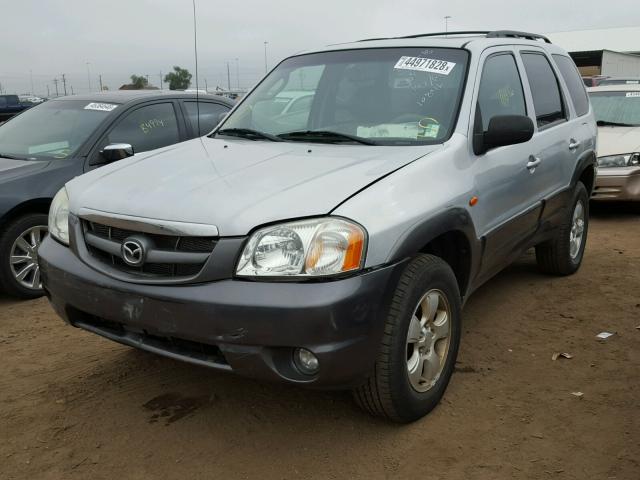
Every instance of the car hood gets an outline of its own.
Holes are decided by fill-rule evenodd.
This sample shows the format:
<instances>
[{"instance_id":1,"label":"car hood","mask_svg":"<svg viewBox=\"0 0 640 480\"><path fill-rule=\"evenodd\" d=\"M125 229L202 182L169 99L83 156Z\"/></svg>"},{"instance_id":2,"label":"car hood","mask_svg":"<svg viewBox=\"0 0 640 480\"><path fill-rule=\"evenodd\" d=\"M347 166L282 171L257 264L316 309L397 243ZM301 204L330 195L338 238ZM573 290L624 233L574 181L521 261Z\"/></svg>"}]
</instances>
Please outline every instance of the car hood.
<instances>
[{"instance_id":1,"label":"car hood","mask_svg":"<svg viewBox=\"0 0 640 480\"><path fill-rule=\"evenodd\" d=\"M26 174L45 168L50 162L46 161L16 160L0 158L0 182L2 182L25 175Z\"/></svg>"},{"instance_id":2,"label":"car hood","mask_svg":"<svg viewBox=\"0 0 640 480\"><path fill-rule=\"evenodd\" d=\"M203 137L159 150L136 156L99 169L73 180L67 185L71 211L78 214L81 208L145 218L215 225L221 236L245 235L253 228L269 222L329 213L340 203L378 179L443 146L377 146L321 144L215 139Z\"/></svg>"},{"instance_id":3,"label":"car hood","mask_svg":"<svg viewBox=\"0 0 640 480\"><path fill-rule=\"evenodd\" d=\"M598 156L604 156L636 152L640 151L640 127L603 126L598 128Z\"/></svg>"}]
</instances>

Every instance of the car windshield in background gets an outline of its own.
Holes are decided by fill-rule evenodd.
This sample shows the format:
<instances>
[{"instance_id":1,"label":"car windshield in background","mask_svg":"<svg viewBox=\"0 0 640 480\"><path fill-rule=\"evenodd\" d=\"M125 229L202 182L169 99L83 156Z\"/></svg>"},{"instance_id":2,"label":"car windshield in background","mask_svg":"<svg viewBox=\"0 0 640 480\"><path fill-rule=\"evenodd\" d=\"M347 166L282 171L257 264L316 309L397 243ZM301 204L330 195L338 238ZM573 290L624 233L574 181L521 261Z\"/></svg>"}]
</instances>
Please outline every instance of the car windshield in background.
<instances>
[{"instance_id":1,"label":"car windshield in background","mask_svg":"<svg viewBox=\"0 0 640 480\"><path fill-rule=\"evenodd\" d=\"M88 137L107 116L110 111L115 109L119 105L77 100L53 100L31 108L0 127L0 155L23 159L63 159L74 155L76 151L85 141Z\"/></svg>"},{"instance_id":2,"label":"car windshield in background","mask_svg":"<svg viewBox=\"0 0 640 480\"><path fill-rule=\"evenodd\" d=\"M263 140L270 137L256 135L256 131L288 141L309 141L327 143L356 143L390 145L441 143L451 135L457 115L467 67L468 54L465 50L442 48L384 48L325 52L289 58L276 67L223 124L217 134Z\"/></svg>"},{"instance_id":3,"label":"car windshield in background","mask_svg":"<svg viewBox=\"0 0 640 480\"><path fill-rule=\"evenodd\" d=\"M601 91L599 92L591 92L590 97L598 123L602 125L609 124L623 126L640 126L640 91Z\"/></svg>"}]
</instances>

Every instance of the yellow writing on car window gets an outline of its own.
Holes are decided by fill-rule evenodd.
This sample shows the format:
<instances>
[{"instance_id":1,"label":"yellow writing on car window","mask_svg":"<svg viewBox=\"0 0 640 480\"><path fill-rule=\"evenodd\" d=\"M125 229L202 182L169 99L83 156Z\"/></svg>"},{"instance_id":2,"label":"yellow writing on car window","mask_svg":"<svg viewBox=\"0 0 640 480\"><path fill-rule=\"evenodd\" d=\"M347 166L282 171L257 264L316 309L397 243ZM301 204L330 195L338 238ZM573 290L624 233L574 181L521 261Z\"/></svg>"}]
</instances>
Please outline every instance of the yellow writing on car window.
<instances>
[{"instance_id":1,"label":"yellow writing on car window","mask_svg":"<svg viewBox=\"0 0 640 480\"><path fill-rule=\"evenodd\" d=\"M153 130L157 128L162 128L166 127L164 120L160 119L151 119L149 120L144 122L139 125L139 126L143 132L143 133L147 134Z\"/></svg>"},{"instance_id":2,"label":"yellow writing on car window","mask_svg":"<svg viewBox=\"0 0 640 480\"><path fill-rule=\"evenodd\" d=\"M497 91L497 97L501 105L505 107L509 106L511 98L516 94L510 86L506 85Z\"/></svg>"}]
</instances>

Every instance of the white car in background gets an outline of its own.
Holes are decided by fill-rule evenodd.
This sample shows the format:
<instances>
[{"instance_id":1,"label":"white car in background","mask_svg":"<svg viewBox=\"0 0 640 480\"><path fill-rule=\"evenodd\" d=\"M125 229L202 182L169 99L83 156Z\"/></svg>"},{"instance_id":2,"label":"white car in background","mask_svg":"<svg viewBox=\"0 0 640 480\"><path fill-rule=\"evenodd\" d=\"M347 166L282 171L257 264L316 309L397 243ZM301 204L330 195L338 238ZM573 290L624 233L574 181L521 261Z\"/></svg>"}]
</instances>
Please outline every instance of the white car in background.
<instances>
[{"instance_id":1,"label":"white car in background","mask_svg":"<svg viewBox=\"0 0 640 480\"><path fill-rule=\"evenodd\" d=\"M640 84L618 84L588 88L588 92L594 109L598 125L598 173L592 199L600 201L612 200L627 201L640 201Z\"/></svg>"}]
</instances>

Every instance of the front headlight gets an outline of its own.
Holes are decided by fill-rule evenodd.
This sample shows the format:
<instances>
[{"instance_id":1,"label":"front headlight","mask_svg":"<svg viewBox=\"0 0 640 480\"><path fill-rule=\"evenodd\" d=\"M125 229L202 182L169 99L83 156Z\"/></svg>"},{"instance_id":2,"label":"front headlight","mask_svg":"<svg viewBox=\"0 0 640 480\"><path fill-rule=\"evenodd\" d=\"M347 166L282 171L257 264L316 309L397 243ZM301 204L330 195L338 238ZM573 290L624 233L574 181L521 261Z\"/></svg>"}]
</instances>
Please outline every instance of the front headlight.
<instances>
[{"instance_id":1,"label":"front headlight","mask_svg":"<svg viewBox=\"0 0 640 480\"><path fill-rule=\"evenodd\" d=\"M66 189L63 187L55 196L52 202L49 213L48 226L49 233L55 238L66 245L69 245L69 227L68 223L69 213L69 201Z\"/></svg>"},{"instance_id":2,"label":"front headlight","mask_svg":"<svg viewBox=\"0 0 640 480\"><path fill-rule=\"evenodd\" d=\"M635 166L640 166L640 153L628 153L630 154L611 155L598 158L598 166L602 168L620 167Z\"/></svg>"},{"instance_id":3,"label":"front headlight","mask_svg":"<svg viewBox=\"0 0 640 480\"><path fill-rule=\"evenodd\" d=\"M341 218L326 217L286 223L267 227L256 231L250 238L244 249L237 266L236 272L238 276L291 276L312 277L333 275L360 269L364 262L364 252L366 241L366 233L360 225Z\"/></svg>"}]
</instances>

